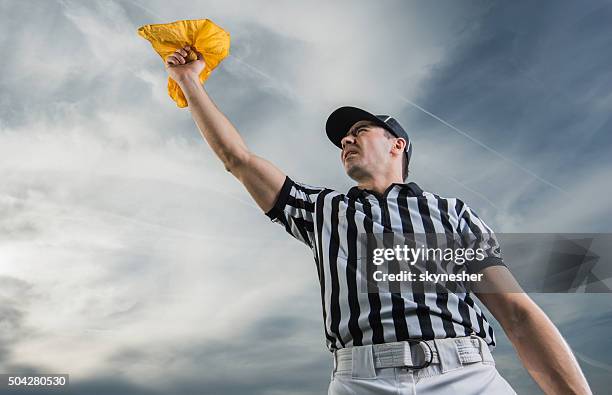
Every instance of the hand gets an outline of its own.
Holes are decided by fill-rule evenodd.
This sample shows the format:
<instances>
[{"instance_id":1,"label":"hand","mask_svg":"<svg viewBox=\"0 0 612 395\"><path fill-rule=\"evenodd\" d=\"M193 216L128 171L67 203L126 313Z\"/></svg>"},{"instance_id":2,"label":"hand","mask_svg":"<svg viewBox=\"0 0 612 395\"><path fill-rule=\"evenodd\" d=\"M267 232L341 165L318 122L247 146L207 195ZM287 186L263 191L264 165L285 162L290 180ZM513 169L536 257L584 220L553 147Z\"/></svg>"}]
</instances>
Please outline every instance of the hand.
<instances>
[{"instance_id":1,"label":"hand","mask_svg":"<svg viewBox=\"0 0 612 395\"><path fill-rule=\"evenodd\" d=\"M191 78L195 77L197 79L200 73L205 68L205 63L202 54L195 49L188 46L177 49L174 53L166 58L166 68L170 77L174 80L178 82L187 78Z\"/></svg>"}]
</instances>

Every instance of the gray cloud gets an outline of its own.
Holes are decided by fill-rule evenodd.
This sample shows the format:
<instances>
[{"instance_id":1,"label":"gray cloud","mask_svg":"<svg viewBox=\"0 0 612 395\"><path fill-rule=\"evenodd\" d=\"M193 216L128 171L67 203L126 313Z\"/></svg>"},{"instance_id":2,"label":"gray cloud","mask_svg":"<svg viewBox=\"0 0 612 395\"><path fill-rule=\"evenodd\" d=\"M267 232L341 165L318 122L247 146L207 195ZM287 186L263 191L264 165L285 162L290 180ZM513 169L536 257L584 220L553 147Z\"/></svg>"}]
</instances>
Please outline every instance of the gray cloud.
<instances>
[{"instance_id":1,"label":"gray cloud","mask_svg":"<svg viewBox=\"0 0 612 395\"><path fill-rule=\"evenodd\" d=\"M20 336L24 335L28 335L32 333L32 328L29 328L26 322L26 318L28 306L33 297L30 284L20 279L9 276L3 275L0 278L0 365L10 360L12 352L11 345L18 341Z\"/></svg>"}]
</instances>

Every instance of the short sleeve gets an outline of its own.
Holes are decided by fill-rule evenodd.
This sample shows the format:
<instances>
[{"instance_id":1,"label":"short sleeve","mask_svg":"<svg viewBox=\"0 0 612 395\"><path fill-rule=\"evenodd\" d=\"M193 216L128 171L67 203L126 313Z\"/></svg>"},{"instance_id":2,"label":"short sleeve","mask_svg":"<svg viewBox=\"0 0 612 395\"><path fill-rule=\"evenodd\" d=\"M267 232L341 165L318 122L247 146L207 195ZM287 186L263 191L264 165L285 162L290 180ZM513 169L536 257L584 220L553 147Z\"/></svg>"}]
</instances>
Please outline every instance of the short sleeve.
<instances>
[{"instance_id":1,"label":"short sleeve","mask_svg":"<svg viewBox=\"0 0 612 395\"><path fill-rule=\"evenodd\" d=\"M459 231L461 238L463 248L470 248L476 250L480 249L484 259L475 259L466 263L468 271L474 273L480 272L487 267L494 266L505 266L501 253L501 248L493 230L467 205L463 205L459 218Z\"/></svg>"},{"instance_id":2,"label":"short sleeve","mask_svg":"<svg viewBox=\"0 0 612 395\"><path fill-rule=\"evenodd\" d=\"M315 239L314 234L314 227L315 209L317 197L325 188L311 186L306 184L295 182L287 176L281 189L278 197L273 208L265 214L272 220L272 221L284 227L287 232L313 249Z\"/></svg>"}]
</instances>

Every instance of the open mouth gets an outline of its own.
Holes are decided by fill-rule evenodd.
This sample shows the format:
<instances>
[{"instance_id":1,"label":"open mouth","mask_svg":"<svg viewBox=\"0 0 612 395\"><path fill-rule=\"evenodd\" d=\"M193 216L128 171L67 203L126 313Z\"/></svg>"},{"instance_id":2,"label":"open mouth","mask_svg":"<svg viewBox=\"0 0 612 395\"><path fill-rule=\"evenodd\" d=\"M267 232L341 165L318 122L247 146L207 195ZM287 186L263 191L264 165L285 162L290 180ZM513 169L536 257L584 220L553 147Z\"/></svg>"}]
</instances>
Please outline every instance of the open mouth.
<instances>
[{"instance_id":1,"label":"open mouth","mask_svg":"<svg viewBox=\"0 0 612 395\"><path fill-rule=\"evenodd\" d=\"M358 154L358 152L356 151L348 151L344 156L344 160L346 160L352 156L354 156Z\"/></svg>"}]
</instances>

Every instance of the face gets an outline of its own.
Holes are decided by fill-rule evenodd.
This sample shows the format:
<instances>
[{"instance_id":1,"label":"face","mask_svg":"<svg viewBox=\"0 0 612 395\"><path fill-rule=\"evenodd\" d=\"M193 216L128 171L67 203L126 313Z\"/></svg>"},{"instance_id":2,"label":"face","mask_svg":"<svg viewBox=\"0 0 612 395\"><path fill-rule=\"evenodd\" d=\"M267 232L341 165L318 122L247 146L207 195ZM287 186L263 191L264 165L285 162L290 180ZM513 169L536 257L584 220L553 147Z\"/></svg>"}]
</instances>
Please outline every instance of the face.
<instances>
[{"instance_id":1,"label":"face","mask_svg":"<svg viewBox=\"0 0 612 395\"><path fill-rule=\"evenodd\" d=\"M372 178L377 174L382 174L388 171L389 166L395 166L397 153L392 155L392 151L397 151L396 140L388 138L384 129L376 125L369 121L359 121L353 125L347 134L341 141L342 148L341 159L348 176L357 181L368 178ZM399 151L401 156L401 146Z\"/></svg>"}]
</instances>

